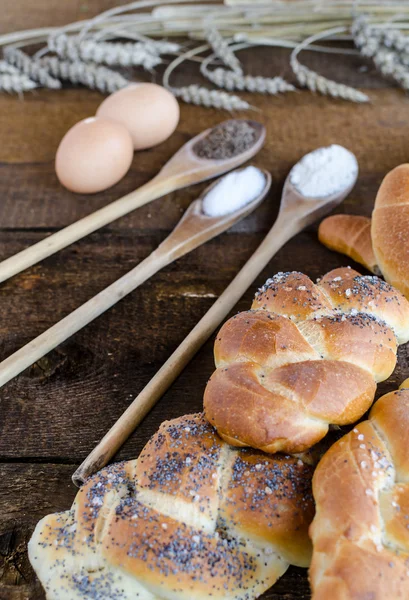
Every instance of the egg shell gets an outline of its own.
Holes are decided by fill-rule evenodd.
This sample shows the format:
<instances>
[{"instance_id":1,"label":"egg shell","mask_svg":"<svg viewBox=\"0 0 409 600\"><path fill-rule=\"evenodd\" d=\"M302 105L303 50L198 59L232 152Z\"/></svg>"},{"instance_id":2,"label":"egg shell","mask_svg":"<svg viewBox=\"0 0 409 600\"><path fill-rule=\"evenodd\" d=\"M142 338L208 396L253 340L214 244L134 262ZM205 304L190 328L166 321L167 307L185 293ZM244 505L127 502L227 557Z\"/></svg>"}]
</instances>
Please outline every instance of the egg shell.
<instances>
[{"instance_id":1,"label":"egg shell","mask_svg":"<svg viewBox=\"0 0 409 600\"><path fill-rule=\"evenodd\" d=\"M56 154L55 168L58 179L65 187L74 192L86 194L95 193L107 189L119 181L128 171L133 159L133 145L131 135L122 124L109 120L97 117L92 117L80 121L67 132L61 141Z\"/></svg>"},{"instance_id":2,"label":"egg shell","mask_svg":"<svg viewBox=\"0 0 409 600\"><path fill-rule=\"evenodd\" d=\"M179 121L180 112L178 102L171 92L159 85L151 83L141 83L128 86L108 96L99 107L96 114L100 117L109 118L123 124L131 134L135 150L147 149L163 142L174 132Z\"/></svg>"}]
</instances>

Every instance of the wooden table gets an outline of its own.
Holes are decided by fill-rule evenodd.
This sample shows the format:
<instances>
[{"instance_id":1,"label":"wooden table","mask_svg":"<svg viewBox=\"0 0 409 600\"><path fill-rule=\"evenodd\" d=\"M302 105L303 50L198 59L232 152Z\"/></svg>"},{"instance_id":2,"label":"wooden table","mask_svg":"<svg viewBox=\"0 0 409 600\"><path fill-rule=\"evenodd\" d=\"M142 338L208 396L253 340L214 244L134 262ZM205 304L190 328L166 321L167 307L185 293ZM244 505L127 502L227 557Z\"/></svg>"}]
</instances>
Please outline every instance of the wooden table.
<instances>
[{"instance_id":1,"label":"wooden table","mask_svg":"<svg viewBox=\"0 0 409 600\"><path fill-rule=\"evenodd\" d=\"M70 475L231 280L263 238L276 216L283 180L294 162L311 149L332 143L343 144L357 154L361 170L357 187L340 210L369 216L378 187L386 171L409 159L409 101L400 90L392 89L374 73L371 65L363 72L359 58L306 54L302 59L322 73L367 90L373 102L360 106L299 92L279 97L247 97L261 110L256 116L268 127L267 143L254 162L272 172L273 184L270 195L258 211L236 227L167 268L82 331L0 390L0 600L39 600L45 597L27 559L26 544L37 521L46 513L68 509L76 492ZM154 149L136 154L130 172L116 187L95 196L77 196L61 188L55 176L53 161L60 138L77 120L92 115L103 97L86 89L66 89L60 92L40 90L23 98L0 95L0 258L5 258L145 183L188 138L228 117L224 112L182 105L179 128L169 141ZM203 185L171 194L106 227L0 286L0 359L6 357L137 264L153 250L177 222L184 210L202 189ZM213 369L212 340L208 342L119 453L118 459L134 458L162 420L201 410L204 386ZM1 31L67 23L118 4L112 0L93 0L88 7L75 0L3 0ZM319 246L315 226L287 244L245 295L235 310L247 309L257 286L278 270L302 270L312 277L347 263L346 259ZM259 48L241 55L248 71L270 75L288 72L288 52ZM265 597L271 600L310 598L306 572L292 567ZM408 350L400 348L398 368L390 381L379 386L379 394L394 388L409 372ZM179 83L191 79L198 67L187 65L178 76Z\"/></svg>"}]
</instances>

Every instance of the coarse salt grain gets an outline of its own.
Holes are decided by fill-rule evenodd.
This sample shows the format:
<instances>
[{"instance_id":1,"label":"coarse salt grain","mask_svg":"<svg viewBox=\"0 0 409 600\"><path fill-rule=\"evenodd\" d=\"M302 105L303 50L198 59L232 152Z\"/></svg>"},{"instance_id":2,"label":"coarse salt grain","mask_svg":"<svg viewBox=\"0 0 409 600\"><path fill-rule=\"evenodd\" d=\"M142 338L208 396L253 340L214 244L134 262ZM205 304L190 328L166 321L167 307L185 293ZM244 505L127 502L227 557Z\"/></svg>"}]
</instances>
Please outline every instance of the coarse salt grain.
<instances>
[{"instance_id":1,"label":"coarse salt grain","mask_svg":"<svg viewBox=\"0 0 409 600\"><path fill-rule=\"evenodd\" d=\"M261 170L253 166L248 167L228 173L205 195L202 201L202 209L205 214L210 217L214 217L226 215L239 210L259 196L265 188L266 184L266 178Z\"/></svg>"},{"instance_id":2,"label":"coarse salt grain","mask_svg":"<svg viewBox=\"0 0 409 600\"><path fill-rule=\"evenodd\" d=\"M320 148L304 156L292 169L290 173L290 180L300 194L305 197L316 198L326 197L344 190L353 185L357 177L358 171L358 165L355 155L343 147L335 144L330 146Z\"/></svg>"}]
</instances>

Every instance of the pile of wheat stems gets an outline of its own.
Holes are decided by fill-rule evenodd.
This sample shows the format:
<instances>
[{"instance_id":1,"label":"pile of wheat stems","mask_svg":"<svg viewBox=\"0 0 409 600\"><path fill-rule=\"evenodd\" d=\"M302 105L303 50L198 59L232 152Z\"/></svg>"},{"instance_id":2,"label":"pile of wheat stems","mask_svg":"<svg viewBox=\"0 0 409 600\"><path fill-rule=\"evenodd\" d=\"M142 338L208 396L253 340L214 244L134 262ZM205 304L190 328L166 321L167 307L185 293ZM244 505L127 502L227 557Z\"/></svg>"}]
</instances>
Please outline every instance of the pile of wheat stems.
<instances>
[{"instance_id":1,"label":"pile of wheat stems","mask_svg":"<svg viewBox=\"0 0 409 600\"><path fill-rule=\"evenodd\" d=\"M0 91L20 93L40 87L59 89L65 81L110 93L129 84L126 67L138 66L150 71L163 62L168 64L163 75L163 84L185 102L231 110L251 108L250 104L232 92L245 91L272 94L291 92L296 88L281 77L268 78L244 72L237 53L244 48L261 45L291 48L290 63L298 85L319 93L356 102L365 102L369 100L366 94L342 83L330 80L303 65L299 59L300 52L305 50L323 52L361 55L373 61L380 74L394 80L404 89L409 89L409 37L404 33L409 27L409 2L386 0L376 2L367 0L227 0L223 3L213 0L204 3L197 0L141 0L109 10L91 19L70 24L62 28L46 28L16 32L0 36L3 58L0 62ZM186 60L196 61L202 74L214 87L192 85L176 88L170 82L172 72ZM332 41L332 46L316 44L321 40ZM344 41L353 41L354 47L346 47ZM30 47L38 48L42 44L41 49L30 53Z\"/></svg>"}]
</instances>

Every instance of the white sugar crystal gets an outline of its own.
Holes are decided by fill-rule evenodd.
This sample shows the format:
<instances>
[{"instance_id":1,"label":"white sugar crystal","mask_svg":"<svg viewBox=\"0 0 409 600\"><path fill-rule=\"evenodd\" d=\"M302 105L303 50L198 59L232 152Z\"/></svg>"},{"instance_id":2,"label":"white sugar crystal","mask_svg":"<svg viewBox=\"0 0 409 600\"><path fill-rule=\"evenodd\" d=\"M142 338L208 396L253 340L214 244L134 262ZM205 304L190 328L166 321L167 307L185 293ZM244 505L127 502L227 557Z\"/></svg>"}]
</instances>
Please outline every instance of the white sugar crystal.
<instances>
[{"instance_id":1,"label":"white sugar crystal","mask_svg":"<svg viewBox=\"0 0 409 600\"><path fill-rule=\"evenodd\" d=\"M165 523L163 523L162 526L163 529L166 530L168 529L168 525Z\"/></svg>"},{"instance_id":2,"label":"white sugar crystal","mask_svg":"<svg viewBox=\"0 0 409 600\"><path fill-rule=\"evenodd\" d=\"M196 544L200 543L200 536L196 535L192 536L192 538L193 542L198 543Z\"/></svg>"},{"instance_id":3,"label":"white sugar crystal","mask_svg":"<svg viewBox=\"0 0 409 600\"><path fill-rule=\"evenodd\" d=\"M270 487L265 487L265 492L267 495L271 495L273 493Z\"/></svg>"},{"instance_id":4,"label":"white sugar crystal","mask_svg":"<svg viewBox=\"0 0 409 600\"><path fill-rule=\"evenodd\" d=\"M366 495L369 496L373 496L374 494L372 490L370 489L366 489L365 492Z\"/></svg>"},{"instance_id":5,"label":"white sugar crystal","mask_svg":"<svg viewBox=\"0 0 409 600\"><path fill-rule=\"evenodd\" d=\"M361 461L360 465L361 465L362 468L366 468L367 467L367 463L365 461Z\"/></svg>"},{"instance_id":6,"label":"white sugar crystal","mask_svg":"<svg viewBox=\"0 0 409 600\"><path fill-rule=\"evenodd\" d=\"M191 464L192 461L190 457L187 457L185 461L187 465L188 464Z\"/></svg>"},{"instance_id":7,"label":"white sugar crystal","mask_svg":"<svg viewBox=\"0 0 409 600\"><path fill-rule=\"evenodd\" d=\"M255 467L256 470L260 470L262 467L262 465L260 464L256 464Z\"/></svg>"},{"instance_id":8,"label":"white sugar crystal","mask_svg":"<svg viewBox=\"0 0 409 600\"><path fill-rule=\"evenodd\" d=\"M248 167L231 172L224 176L220 180L204 197L202 201L202 209L205 214L210 217L216 217L232 213L239 210L259 196L266 186L266 179L261 170L253 166Z\"/></svg>"},{"instance_id":9,"label":"white sugar crystal","mask_svg":"<svg viewBox=\"0 0 409 600\"><path fill-rule=\"evenodd\" d=\"M365 449L366 448L365 444L360 444L359 447L361 449Z\"/></svg>"},{"instance_id":10,"label":"white sugar crystal","mask_svg":"<svg viewBox=\"0 0 409 600\"><path fill-rule=\"evenodd\" d=\"M352 292L351 293L351 289L349 287L345 292L345 296L348 297L350 297Z\"/></svg>"},{"instance_id":11,"label":"white sugar crystal","mask_svg":"<svg viewBox=\"0 0 409 600\"><path fill-rule=\"evenodd\" d=\"M329 196L345 190L353 185L357 177L358 171L358 164L355 156L345 148L339 145L335 144L334 145L319 148L303 157L292 169L290 173L290 181L302 196L309 198L320 198Z\"/></svg>"},{"instance_id":12,"label":"white sugar crystal","mask_svg":"<svg viewBox=\"0 0 409 600\"><path fill-rule=\"evenodd\" d=\"M364 435L363 434L359 434L357 439L359 440L363 440L364 439Z\"/></svg>"}]
</instances>

